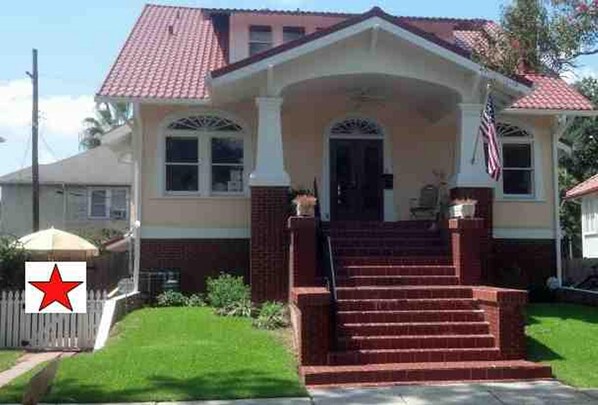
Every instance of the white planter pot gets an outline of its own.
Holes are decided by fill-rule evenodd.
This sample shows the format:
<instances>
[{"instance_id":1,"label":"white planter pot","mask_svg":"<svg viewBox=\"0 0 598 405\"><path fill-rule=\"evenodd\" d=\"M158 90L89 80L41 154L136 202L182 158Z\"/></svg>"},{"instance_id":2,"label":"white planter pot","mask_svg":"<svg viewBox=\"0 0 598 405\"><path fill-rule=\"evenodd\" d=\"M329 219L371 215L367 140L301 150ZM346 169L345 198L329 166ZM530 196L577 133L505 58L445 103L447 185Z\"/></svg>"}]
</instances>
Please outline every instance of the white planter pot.
<instances>
[{"instance_id":1,"label":"white planter pot","mask_svg":"<svg viewBox=\"0 0 598 405\"><path fill-rule=\"evenodd\" d=\"M297 204L296 207L296 215L298 216L309 217L313 217L315 214L315 206L313 205L301 205Z\"/></svg>"},{"instance_id":2,"label":"white planter pot","mask_svg":"<svg viewBox=\"0 0 598 405\"><path fill-rule=\"evenodd\" d=\"M455 204L450 207L450 214L451 218L471 218L475 217L475 213L476 203L463 203L461 204Z\"/></svg>"}]
</instances>

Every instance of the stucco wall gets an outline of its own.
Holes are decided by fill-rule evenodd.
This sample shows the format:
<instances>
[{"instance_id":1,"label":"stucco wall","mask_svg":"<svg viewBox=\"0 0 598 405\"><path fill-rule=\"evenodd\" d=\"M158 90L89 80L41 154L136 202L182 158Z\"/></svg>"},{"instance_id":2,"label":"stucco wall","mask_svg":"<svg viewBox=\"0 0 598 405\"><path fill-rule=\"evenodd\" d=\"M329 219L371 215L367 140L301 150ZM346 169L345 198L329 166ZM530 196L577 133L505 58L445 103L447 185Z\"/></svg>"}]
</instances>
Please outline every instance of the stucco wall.
<instances>
[{"instance_id":1,"label":"stucco wall","mask_svg":"<svg viewBox=\"0 0 598 405\"><path fill-rule=\"evenodd\" d=\"M88 218L88 206L87 187L78 186L43 185L40 188L40 229L45 229L53 226L60 229L75 232L84 230L87 232L93 229L101 229L105 228L121 230L128 228L128 220L92 219ZM2 215L0 221L0 233L13 235L19 237L32 232L32 188L28 185L3 185L2 190Z\"/></svg>"}]
</instances>

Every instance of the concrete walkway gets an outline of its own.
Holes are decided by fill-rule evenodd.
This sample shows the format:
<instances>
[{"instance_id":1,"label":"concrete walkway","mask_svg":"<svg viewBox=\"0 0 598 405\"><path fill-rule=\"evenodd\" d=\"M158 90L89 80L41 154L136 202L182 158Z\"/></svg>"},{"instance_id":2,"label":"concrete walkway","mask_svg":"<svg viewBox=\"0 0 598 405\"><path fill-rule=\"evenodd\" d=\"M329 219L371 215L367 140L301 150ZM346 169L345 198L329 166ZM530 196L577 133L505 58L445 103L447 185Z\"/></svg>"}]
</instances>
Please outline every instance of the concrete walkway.
<instances>
[{"instance_id":1,"label":"concrete walkway","mask_svg":"<svg viewBox=\"0 0 598 405\"><path fill-rule=\"evenodd\" d=\"M309 390L314 404L319 405L341 404L345 405L396 404L408 405L433 404L478 404L482 405L517 404L560 404L564 405L591 404L598 404L598 390L579 390L565 385L555 380L544 380L508 383L494 383L458 384L427 386L399 386L376 388L318 389Z\"/></svg>"},{"instance_id":2,"label":"concrete walkway","mask_svg":"<svg viewBox=\"0 0 598 405\"><path fill-rule=\"evenodd\" d=\"M14 379L36 367L38 365L44 362L49 361L61 355L64 357L72 355L74 353L56 352L38 352L36 353L25 353L17 362L13 367L0 373L0 387L4 386Z\"/></svg>"}]
</instances>

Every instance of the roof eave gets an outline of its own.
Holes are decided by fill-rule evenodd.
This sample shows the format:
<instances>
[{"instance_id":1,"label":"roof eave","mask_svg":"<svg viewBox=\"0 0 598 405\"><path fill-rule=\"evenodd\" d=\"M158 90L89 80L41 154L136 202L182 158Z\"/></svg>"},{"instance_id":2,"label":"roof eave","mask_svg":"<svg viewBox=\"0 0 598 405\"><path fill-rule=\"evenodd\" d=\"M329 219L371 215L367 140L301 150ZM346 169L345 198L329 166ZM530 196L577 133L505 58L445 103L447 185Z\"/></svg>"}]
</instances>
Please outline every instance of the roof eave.
<instances>
[{"instance_id":1,"label":"roof eave","mask_svg":"<svg viewBox=\"0 0 598 405\"><path fill-rule=\"evenodd\" d=\"M515 115L552 115L550 116L560 115L578 117L598 117L598 110L587 110L565 109L555 109L515 108L507 108L502 111L503 113Z\"/></svg>"},{"instance_id":2,"label":"roof eave","mask_svg":"<svg viewBox=\"0 0 598 405\"><path fill-rule=\"evenodd\" d=\"M186 105L211 105L211 98L160 98L146 97L124 96L110 96L97 94L94 99L97 102L116 103L149 104L163 104Z\"/></svg>"}]
</instances>

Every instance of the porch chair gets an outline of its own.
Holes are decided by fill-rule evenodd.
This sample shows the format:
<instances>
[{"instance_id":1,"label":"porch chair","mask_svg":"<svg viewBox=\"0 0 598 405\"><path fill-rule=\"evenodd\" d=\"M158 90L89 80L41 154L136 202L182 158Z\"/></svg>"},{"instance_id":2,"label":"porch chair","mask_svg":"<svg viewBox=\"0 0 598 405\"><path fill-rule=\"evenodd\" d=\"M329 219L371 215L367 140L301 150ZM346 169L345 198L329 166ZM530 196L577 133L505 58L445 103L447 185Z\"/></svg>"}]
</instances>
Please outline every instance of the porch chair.
<instances>
[{"instance_id":1,"label":"porch chair","mask_svg":"<svg viewBox=\"0 0 598 405\"><path fill-rule=\"evenodd\" d=\"M411 206L410 210L412 219L434 219L437 211L439 190L436 186L428 184L421 188L419 199L411 199Z\"/></svg>"}]
</instances>

